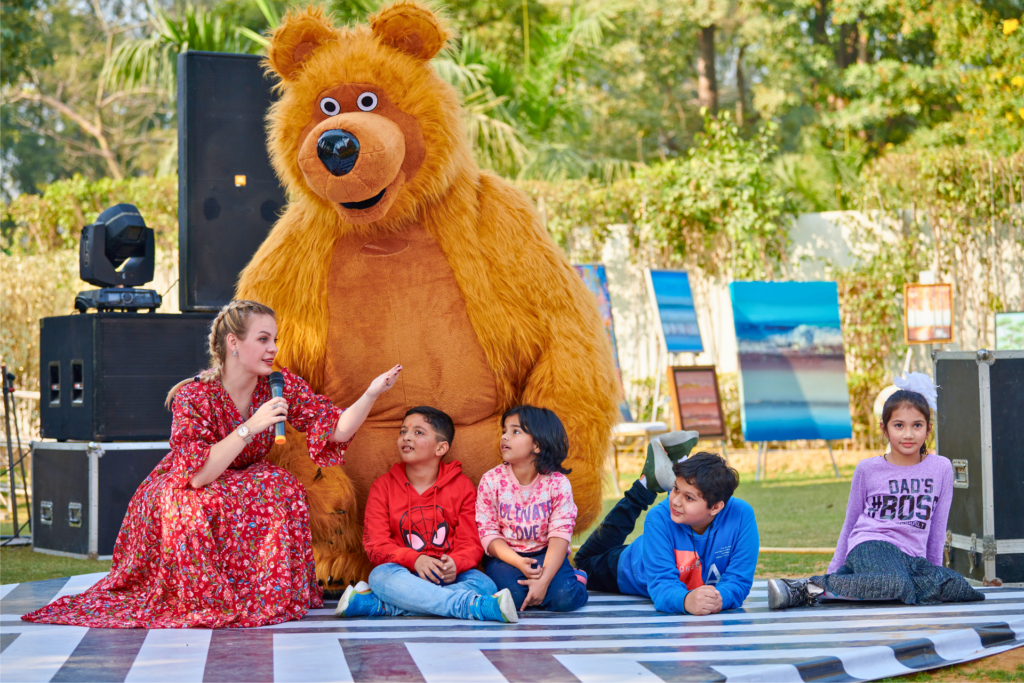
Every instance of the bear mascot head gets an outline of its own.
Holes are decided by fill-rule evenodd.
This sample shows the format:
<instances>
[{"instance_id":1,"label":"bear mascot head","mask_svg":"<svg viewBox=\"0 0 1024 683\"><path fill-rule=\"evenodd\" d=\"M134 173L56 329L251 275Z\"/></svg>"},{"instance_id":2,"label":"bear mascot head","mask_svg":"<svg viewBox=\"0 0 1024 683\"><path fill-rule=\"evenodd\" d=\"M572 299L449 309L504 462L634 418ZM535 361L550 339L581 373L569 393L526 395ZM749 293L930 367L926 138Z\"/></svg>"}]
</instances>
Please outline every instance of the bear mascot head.
<instances>
[{"instance_id":1,"label":"bear mascot head","mask_svg":"<svg viewBox=\"0 0 1024 683\"><path fill-rule=\"evenodd\" d=\"M502 412L525 402L553 410L564 423L570 439L570 478L579 512L577 532L591 525L601 508L601 472L609 452L619 390L608 340L592 296L545 230L526 196L503 179L476 166L469 146L457 91L439 77L430 62L451 37L444 21L430 7L400 1L371 16L367 25L336 28L320 8L289 14L273 34L266 64L277 78L280 97L268 114L271 160L291 199L281 218L240 277L237 297L257 300L277 310L279 328L279 364L301 375L342 408L356 401L374 377L399 362L405 367L395 388L380 397L350 446L343 467L319 468L309 459L303 436L289 430L289 443L272 453L273 460L296 475L307 488L318 580L333 590L367 576L371 568L362 547L362 512L371 483L399 459L395 440L406 409L422 404L439 408L452 416L457 431L446 460L459 460L472 482L501 462L498 447Z\"/></svg>"}]
</instances>

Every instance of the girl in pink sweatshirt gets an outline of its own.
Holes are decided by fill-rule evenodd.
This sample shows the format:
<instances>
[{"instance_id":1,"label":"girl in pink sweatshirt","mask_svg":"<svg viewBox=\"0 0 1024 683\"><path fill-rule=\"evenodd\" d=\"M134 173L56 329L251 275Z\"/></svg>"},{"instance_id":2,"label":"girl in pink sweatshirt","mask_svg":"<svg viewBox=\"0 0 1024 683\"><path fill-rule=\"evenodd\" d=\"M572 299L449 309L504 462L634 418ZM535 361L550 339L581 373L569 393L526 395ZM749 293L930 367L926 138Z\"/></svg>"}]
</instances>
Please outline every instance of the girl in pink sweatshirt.
<instances>
[{"instance_id":1,"label":"girl in pink sweatshirt","mask_svg":"<svg viewBox=\"0 0 1024 683\"><path fill-rule=\"evenodd\" d=\"M941 566L946 527L953 491L951 461L926 449L925 442L932 426L931 418L936 392L930 377L921 373L911 373L908 377L895 379L897 390L885 402L880 426L891 447L889 453L858 462L853 478L844 526L827 574L799 580L775 579L768 581L770 609L778 609L817 603L822 598L865 600L898 600L911 605L984 600L984 596L973 588L954 570Z\"/></svg>"},{"instance_id":2,"label":"girl in pink sweatshirt","mask_svg":"<svg viewBox=\"0 0 1024 683\"><path fill-rule=\"evenodd\" d=\"M507 411L502 418L503 431L500 446L503 463L484 474L479 483L476 505L476 520L481 541L485 551L485 571L500 589L508 588L521 611L533 606L549 611L566 612L578 609L587 603L586 574L569 565L568 551L577 513L566 469L561 466L568 453L568 438L561 422L551 410L529 406L518 406Z\"/></svg>"}]
</instances>

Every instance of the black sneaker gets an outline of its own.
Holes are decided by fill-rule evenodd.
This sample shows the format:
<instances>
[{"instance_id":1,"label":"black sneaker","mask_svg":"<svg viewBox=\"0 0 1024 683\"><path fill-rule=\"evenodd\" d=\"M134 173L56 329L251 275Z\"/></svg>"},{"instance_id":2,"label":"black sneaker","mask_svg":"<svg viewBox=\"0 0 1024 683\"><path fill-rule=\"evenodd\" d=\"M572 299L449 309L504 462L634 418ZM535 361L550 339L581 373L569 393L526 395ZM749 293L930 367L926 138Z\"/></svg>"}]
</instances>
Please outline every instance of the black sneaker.
<instances>
[{"instance_id":1,"label":"black sneaker","mask_svg":"<svg viewBox=\"0 0 1024 683\"><path fill-rule=\"evenodd\" d=\"M770 579L768 583L768 601L770 610L776 610L817 604L818 600L825 591L807 579Z\"/></svg>"}]
</instances>

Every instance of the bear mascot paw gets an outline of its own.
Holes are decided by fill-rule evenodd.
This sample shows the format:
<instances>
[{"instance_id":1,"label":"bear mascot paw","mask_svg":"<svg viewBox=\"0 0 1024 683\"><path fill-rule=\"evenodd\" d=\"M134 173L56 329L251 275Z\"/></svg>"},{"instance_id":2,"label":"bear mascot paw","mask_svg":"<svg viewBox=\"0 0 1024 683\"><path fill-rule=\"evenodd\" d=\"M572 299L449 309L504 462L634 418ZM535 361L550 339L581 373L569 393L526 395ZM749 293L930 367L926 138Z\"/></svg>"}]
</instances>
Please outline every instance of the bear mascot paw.
<instances>
[{"instance_id":1,"label":"bear mascot paw","mask_svg":"<svg viewBox=\"0 0 1024 683\"><path fill-rule=\"evenodd\" d=\"M399 362L405 367L394 389L381 396L349 447L344 467L320 468L309 459L303 436L290 429L288 443L271 454L274 461L297 476L307 489L318 580L330 590L366 578L371 567L362 548L362 513L370 484L398 460L397 433L407 408L429 404L450 414L457 430L447 459L458 459L473 482L500 462L498 443L502 411L522 402L552 409L562 420L570 437L570 478L579 512L577 531L587 528L601 510L601 473L609 451L619 389L609 344L593 296L546 232L527 196L496 175L478 168L471 154L458 95L430 64L451 37L442 18L426 6L402 1L382 9L364 25L336 27L319 7L290 13L273 33L266 62L281 95L267 115L271 160L291 202L240 278L237 297L263 302L278 312L280 363L303 377L341 408L355 402L376 375Z\"/></svg>"}]
</instances>

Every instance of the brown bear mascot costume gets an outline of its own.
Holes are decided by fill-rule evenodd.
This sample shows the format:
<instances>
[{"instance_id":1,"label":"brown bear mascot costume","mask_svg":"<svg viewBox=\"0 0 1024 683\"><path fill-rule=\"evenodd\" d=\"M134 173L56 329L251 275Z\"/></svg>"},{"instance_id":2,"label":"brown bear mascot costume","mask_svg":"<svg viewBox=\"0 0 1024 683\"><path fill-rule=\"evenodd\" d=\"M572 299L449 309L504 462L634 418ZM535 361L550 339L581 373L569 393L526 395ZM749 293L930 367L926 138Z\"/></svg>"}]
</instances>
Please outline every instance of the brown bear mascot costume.
<instances>
[{"instance_id":1,"label":"brown bear mascot costume","mask_svg":"<svg viewBox=\"0 0 1024 683\"><path fill-rule=\"evenodd\" d=\"M543 228L527 197L501 178L476 167L465 133L458 94L429 64L451 37L444 23L429 7L399 1L354 28L336 28L318 7L290 14L273 33L267 62L279 81L280 98L268 114L271 159L291 198L285 212L240 278L237 297L261 301L278 312L279 361L343 408L356 400L372 378L399 362L405 367L394 390L382 395L347 451L345 466L320 470L307 456L303 436L288 428L288 444L275 452L274 461L297 476L307 488L318 579L330 590L366 577L371 567L362 548L362 513L370 484L398 460L396 441L405 410L418 404L439 407L453 418L457 431L447 459L459 460L473 482L499 463L500 415L520 402L553 409L565 424L570 440L570 477L579 514L577 531L592 525L601 508L601 470L610 449L610 430L616 419L617 384L610 348L592 295Z\"/></svg>"}]
</instances>

